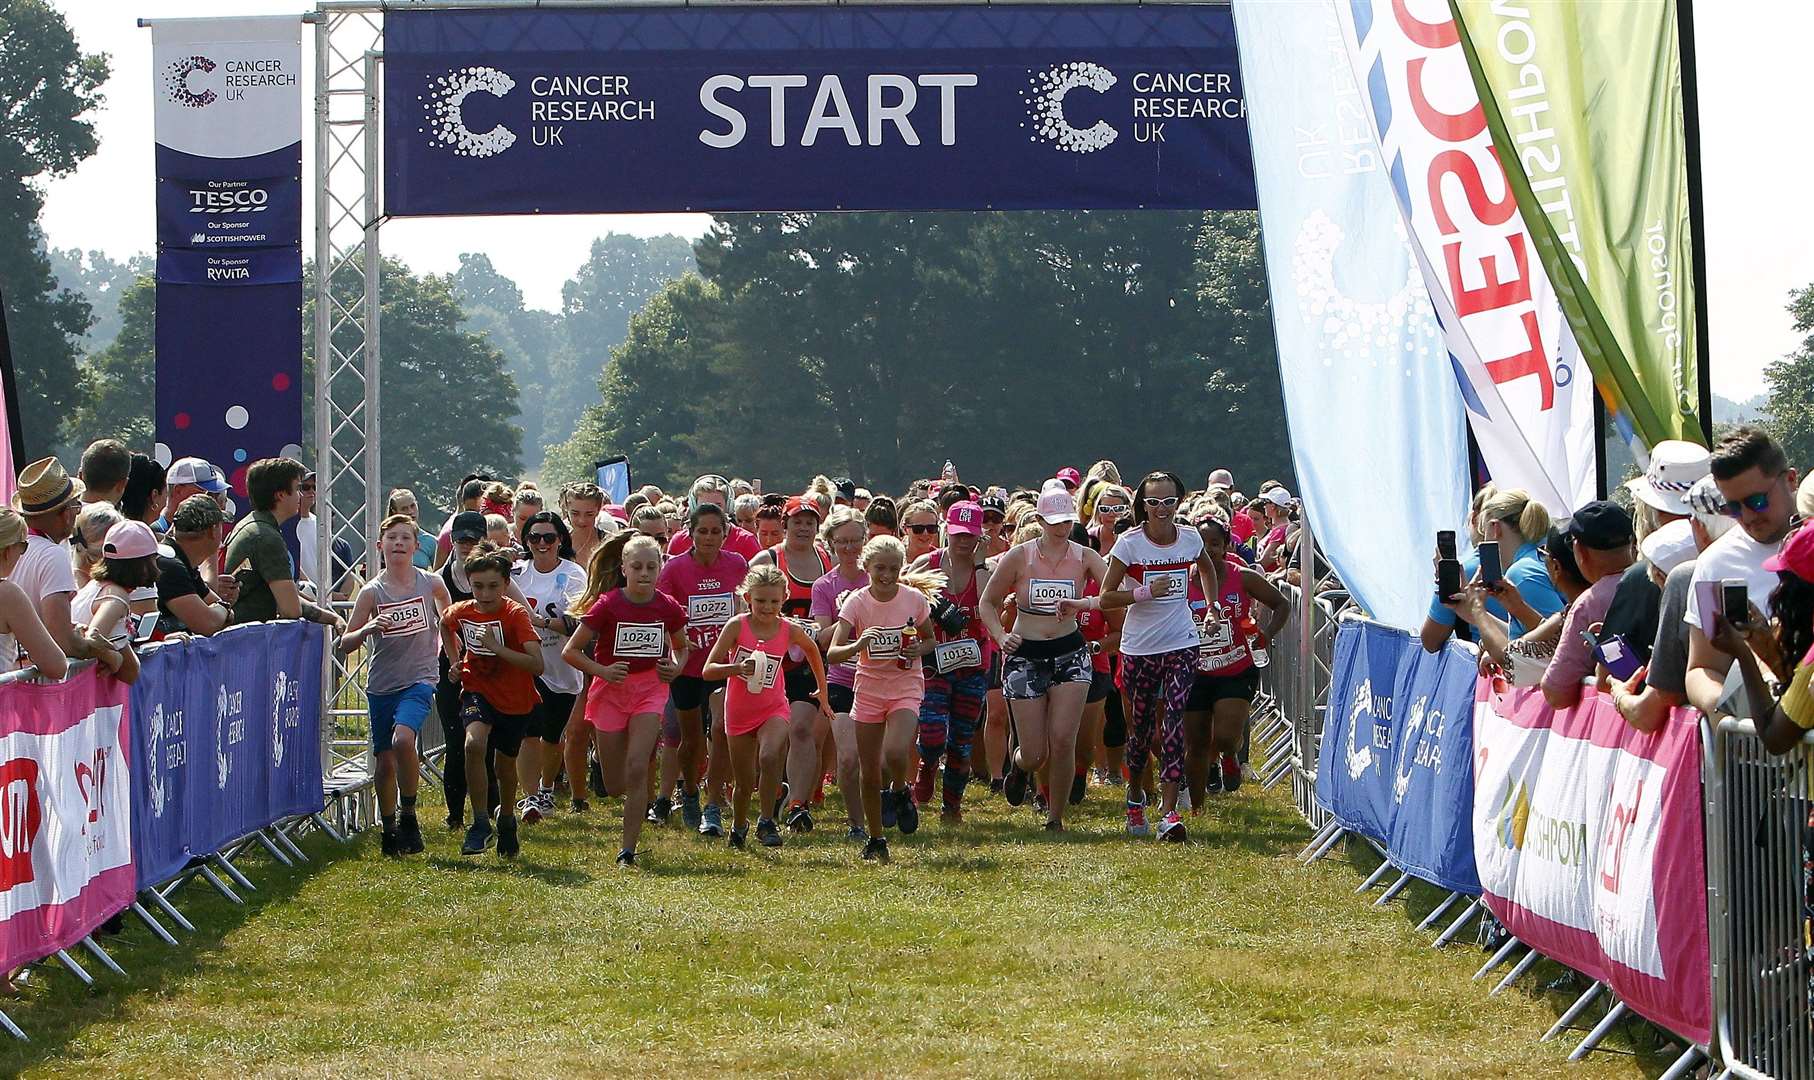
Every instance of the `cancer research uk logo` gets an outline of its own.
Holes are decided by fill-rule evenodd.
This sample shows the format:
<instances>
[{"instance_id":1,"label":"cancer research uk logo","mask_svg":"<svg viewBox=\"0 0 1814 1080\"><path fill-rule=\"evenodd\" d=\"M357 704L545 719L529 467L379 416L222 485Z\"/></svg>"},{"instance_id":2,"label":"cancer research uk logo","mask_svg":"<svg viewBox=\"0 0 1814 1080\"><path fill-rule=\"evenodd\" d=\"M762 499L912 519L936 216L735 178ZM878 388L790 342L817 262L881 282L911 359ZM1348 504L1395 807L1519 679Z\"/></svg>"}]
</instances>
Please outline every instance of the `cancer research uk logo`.
<instances>
[{"instance_id":1,"label":"cancer research uk logo","mask_svg":"<svg viewBox=\"0 0 1814 1080\"><path fill-rule=\"evenodd\" d=\"M176 60L166 65L163 74L164 87L167 98L173 103L192 108L202 108L215 102L218 94L212 89L205 89L198 93L189 87L188 80L191 74L197 71L211 74L216 68L216 62L203 55L194 55Z\"/></svg>"},{"instance_id":2,"label":"cancer research uk logo","mask_svg":"<svg viewBox=\"0 0 1814 1080\"><path fill-rule=\"evenodd\" d=\"M502 98L517 85L510 75L490 66L469 66L457 69L445 75L431 76L429 93L417 97L423 104L430 144L450 148L456 155L478 158L494 156L508 149L516 142L517 135L501 123L482 133L471 131L463 119L462 106L469 95L481 92Z\"/></svg>"},{"instance_id":3,"label":"cancer research uk logo","mask_svg":"<svg viewBox=\"0 0 1814 1080\"><path fill-rule=\"evenodd\" d=\"M1029 71L1028 89L1021 93L1032 125L1031 142L1046 141L1065 151L1081 154L1099 151L1113 143L1119 134L1116 128L1099 118L1090 128L1080 129L1068 123L1064 111L1064 99L1072 90L1086 87L1098 93L1105 93L1116 84L1116 76L1101 65L1085 61L1071 61L1037 72Z\"/></svg>"}]
</instances>

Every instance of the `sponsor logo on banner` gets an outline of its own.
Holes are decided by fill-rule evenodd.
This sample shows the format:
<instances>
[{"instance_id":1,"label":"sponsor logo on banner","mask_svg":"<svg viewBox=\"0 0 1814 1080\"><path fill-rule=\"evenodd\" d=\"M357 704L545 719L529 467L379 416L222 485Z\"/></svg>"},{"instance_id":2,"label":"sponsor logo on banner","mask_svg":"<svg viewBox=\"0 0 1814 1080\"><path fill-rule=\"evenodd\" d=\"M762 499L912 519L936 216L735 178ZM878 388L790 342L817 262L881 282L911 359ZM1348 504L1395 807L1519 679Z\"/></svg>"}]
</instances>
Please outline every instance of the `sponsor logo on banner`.
<instances>
[{"instance_id":1,"label":"sponsor logo on banner","mask_svg":"<svg viewBox=\"0 0 1814 1080\"><path fill-rule=\"evenodd\" d=\"M231 774L232 756L230 748L244 740L246 733L246 720L243 707L243 691L236 690L229 692L224 682L216 692L216 772L217 788L224 790Z\"/></svg>"},{"instance_id":2,"label":"sponsor logo on banner","mask_svg":"<svg viewBox=\"0 0 1814 1080\"><path fill-rule=\"evenodd\" d=\"M39 765L34 759L21 757L0 764L0 893L36 879L32 854L43 820L43 807L39 789Z\"/></svg>"},{"instance_id":3,"label":"sponsor logo on banner","mask_svg":"<svg viewBox=\"0 0 1814 1080\"><path fill-rule=\"evenodd\" d=\"M167 99L173 103L192 108L202 108L212 104L218 99L214 89L204 89L199 93L189 87L188 78L194 72L212 73L217 66L213 60L205 56L195 55L166 64L163 76Z\"/></svg>"}]
</instances>

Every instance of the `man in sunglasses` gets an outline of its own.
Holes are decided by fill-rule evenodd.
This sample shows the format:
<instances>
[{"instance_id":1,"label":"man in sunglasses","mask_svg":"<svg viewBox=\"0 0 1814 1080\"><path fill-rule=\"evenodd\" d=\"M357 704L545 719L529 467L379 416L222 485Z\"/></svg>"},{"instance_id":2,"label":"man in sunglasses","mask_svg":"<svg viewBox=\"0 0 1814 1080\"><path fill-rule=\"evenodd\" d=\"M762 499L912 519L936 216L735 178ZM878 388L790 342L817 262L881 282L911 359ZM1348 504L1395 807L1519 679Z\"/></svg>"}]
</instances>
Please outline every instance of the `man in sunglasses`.
<instances>
[{"instance_id":1,"label":"man in sunglasses","mask_svg":"<svg viewBox=\"0 0 1814 1080\"><path fill-rule=\"evenodd\" d=\"M1714 445L1710 473L1726 503L1726 513L1739 524L1707 548L1697 559L1688 598L1689 660L1685 683L1690 703L1712 716L1730 696L1725 685L1734 659L1710 643L1725 581L1745 581L1752 608L1768 618L1777 575L1764 569L1764 561L1778 553L1794 522L1797 471L1789 466L1782 449L1762 430L1745 425L1726 434ZM1746 711L1744 702L1738 702L1737 711Z\"/></svg>"}]
</instances>

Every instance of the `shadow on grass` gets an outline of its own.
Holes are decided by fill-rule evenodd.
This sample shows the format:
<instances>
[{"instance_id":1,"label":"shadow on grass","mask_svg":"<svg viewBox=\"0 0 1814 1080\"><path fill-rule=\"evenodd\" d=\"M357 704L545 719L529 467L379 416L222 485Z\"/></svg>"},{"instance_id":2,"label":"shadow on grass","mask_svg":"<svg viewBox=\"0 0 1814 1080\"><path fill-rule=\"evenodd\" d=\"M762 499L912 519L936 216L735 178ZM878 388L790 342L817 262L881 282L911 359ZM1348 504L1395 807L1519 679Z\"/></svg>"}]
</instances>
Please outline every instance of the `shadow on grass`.
<instances>
[{"instance_id":1,"label":"shadow on grass","mask_svg":"<svg viewBox=\"0 0 1814 1080\"><path fill-rule=\"evenodd\" d=\"M1649 1077L1661 1076L1687 1046L1631 1012L1592 1053L1631 1056ZM1564 965L1544 957L1523 974L1518 981L1500 993L1518 993L1530 1000L1542 1001L1558 1019L1593 981ZM1393 910L1428 944L1461 914L1467 898L1456 902L1429 931L1415 931L1416 927L1449 896L1447 891L1415 878L1389 905L1379 907L1381 912ZM1345 863L1357 887L1381 866L1385 859L1366 841L1350 837L1336 847L1343 857L1320 860ZM1603 1018L1611 1004L1610 995L1604 993L1555 1040L1563 1047L1578 1043ZM1478 917L1445 949L1465 954L1476 969L1485 964L1490 954L1478 947ZM1475 983L1483 1000L1502 981L1523 953L1518 953ZM1353 897L1354 902L1372 905L1398 876L1393 870L1371 889Z\"/></svg>"},{"instance_id":2,"label":"shadow on grass","mask_svg":"<svg viewBox=\"0 0 1814 1080\"><path fill-rule=\"evenodd\" d=\"M432 868L462 873L487 873L501 876L530 877L553 887L578 887L590 884L596 880L592 875L572 868L542 865L522 858L504 859L489 851L485 856L473 857L430 856L426 861Z\"/></svg>"},{"instance_id":3,"label":"shadow on grass","mask_svg":"<svg viewBox=\"0 0 1814 1080\"><path fill-rule=\"evenodd\" d=\"M362 840L342 844L317 831L300 843L310 861L286 868L254 848L235 862L257 889L232 888L245 902L236 906L197 878L170 899L196 928L195 933L183 933L171 920L154 910L154 916L179 940L175 947L165 944L128 911L122 933L97 940L127 973L124 979L107 971L83 949L70 950L96 980L92 988L85 987L52 959L33 972L23 996L0 1003L32 1040L22 1044L0 1034L0 1076L16 1076L31 1067L65 1058L64 1050L90 1026L119 1018L136 996L146 991L158 992L195 976L207 957L220 950L228 936L267 910L292 900L315 875L343 859L359 857Z\"/></svg>"}]
</instances>

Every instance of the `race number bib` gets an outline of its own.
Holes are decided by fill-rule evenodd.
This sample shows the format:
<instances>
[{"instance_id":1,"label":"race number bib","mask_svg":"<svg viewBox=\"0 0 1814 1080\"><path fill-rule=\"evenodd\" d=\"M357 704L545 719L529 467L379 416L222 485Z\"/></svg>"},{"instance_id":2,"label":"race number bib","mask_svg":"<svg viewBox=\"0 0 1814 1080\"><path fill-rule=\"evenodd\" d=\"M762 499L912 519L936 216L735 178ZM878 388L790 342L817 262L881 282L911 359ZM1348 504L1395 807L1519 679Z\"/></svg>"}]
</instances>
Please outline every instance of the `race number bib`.
<instances>
[{"instance_id":1,"label":"race number bib","mask_svg":"<svg viewBox=\"0 0 1814 1080\"><path fill-rule=\"evenodd\" d=\"M489 647L489 627L502 625L490 622L462 622L461 627L462 642L468 653L478 656L494 656L497 654Z\"/></svg>"},{"instance_id":2,"label":"race number bib","mask_svg":"<svg viewBox=\"0 0 1814 1080\"><path fill-rule=\"evenodd\" d=\"M734 595L729 593L697 594L688 598L687 613L688 625L694 627L720 627L727 623L735 611Z\"/></svg>"},{"instance_id":3,"label":"race number bib","mask_svg":"<svg viewBox=\"0 0 1814 1080\"><path fill-rule=\"evenodd\" d=\"M1147 571L1143 576L1142 583L1152 588L1155 600L1166 603L1183 602L1187 601L1189 570L1185 569ZM1161 581L1170 581L1169 590L1163 597L1159 596Z\"/></svg>"},{"instance_id":4,"label":"race number bib","mask_svg":"<svg viewBox=\"0 0 1814 1080\"><path fill-rule=\"evenodd\" d=\"M613 644L613 654L620 660L661 658L665 651L665 639L663 623L619 623L616 627Z\"/></svg>"},{"instance_id":5,"label":"race number bib","mask_svg":"<svg viewBox=\"0 0 1814 1080\"><path fill-rule=\"evenodd\" d=\"M902 641L902 630L897 629L880 629L872 639L867 651L868 658L875 661L895 659L899 657Z\"/></svg>"},{"instance_id":6,"label":"race number bib","mask_svg":"<svg viewBox=\"0 0 1814 1080\"><path fill-rule=\"evenodd\" d=\"M980 667L982 662L982 653L979 643L974 638L962 638L937 645L933 653L936 670L941 674L948 674L954 671Z\"/></svg>"},{"instance_id":7,"label":"race number bib","mask_svg":"<svg viewBox=\"0 0 1814 1080\"><path fill-rule=\"evenodd\" d=\"M382 637L398 637L411 636L425 632L428 628L428 601L422 597L414 597L400 601L378 604L375 616Z\"/></svg>"},{"instance_id":8,"label":"race number bib","mask_svg":"<svg viewBox=\"0 0 1814 1080\"><path fill-rule=\"evenodd\" d=\"M1199 670L1213 671L1228 667L1238 661L1246 652L1245 640L1236 640L1234 621L1226 616L1212 623L1200 620L1197 624L1199 640Z\"/></svg>"},{"instance_id":9,"label":"race number bib","mask_svg":"<svg viewBox=\"0 0 1814 1080\"><path fill-rule=\"evenodd\" d=\"M1058 603L1063 600L1071 600L1076 598L1076 589L1075 582L1069 579L1046 579L1034 578L1029 581L1027 613L1055 616L1058 612Z\"/></svg>"},{"instance_id":10,"label":"race number bib","mask_svg":"<svg viewBox=\"0 0 1814 1080\"><path fill-rule=\"evenodd\" d=\"M759 687L749 686L746 679L746 689L754 693L773 689L782 668L780 663L764 651L760 653L740 646L736 652L736 662L740 668L744 661L752 656L758 656L758 670L762 676Z\"/></svg>"}]
</instances>

